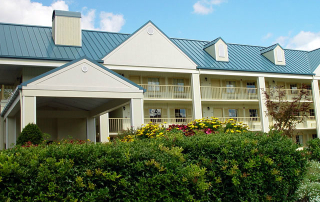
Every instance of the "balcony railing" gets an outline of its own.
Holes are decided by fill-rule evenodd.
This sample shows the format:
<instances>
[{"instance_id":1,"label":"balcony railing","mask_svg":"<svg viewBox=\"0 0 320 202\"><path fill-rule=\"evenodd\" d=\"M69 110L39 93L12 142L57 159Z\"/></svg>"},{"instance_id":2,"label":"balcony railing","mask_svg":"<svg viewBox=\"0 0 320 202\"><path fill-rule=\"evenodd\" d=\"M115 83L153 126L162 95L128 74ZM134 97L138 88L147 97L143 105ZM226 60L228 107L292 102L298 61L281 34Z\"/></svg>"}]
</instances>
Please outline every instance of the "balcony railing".
<instances>
[{"instance_id":1,"label":"balcony railing","mask_svg":"<svg viewBox=\"0 0 320 202\"><path fill-rule=\"evenodd\" d=\"M144 119L144 123L146 124L151 122L152 123L163 124L167 127L168 125L177 124L186 124L192 121L194 119L190 118L184 118L181 117L177 118L146 118Z\"/></svg>"},{"instance_id":2,"label":"balcony railing","mask_svg":"<svg viewBox=\"0 0 320 202\"><path fill-rule=\"evenodd\" d=\"M306 96L307 100L301 100L304 101L312 101L312 90L300 89L281 89L271 88L267 88L266 91L268 94L273 93L273 99L277 100L276 99L276 97L279 96L279 91L282 92L283 92L284 96L283 98L287 100L292 100L293 98L298 96L300 91L304 91L306 92Z\"/></svg>"},{"instance_id":3,"label":"balcony railing","mask_svg":"<svg viewBox=\"0 0 320 202\"><path fill-rule=\"evenodd\" d=\"M221 122L228 121L226 120L233 119L238 122L242 122L244 124L248 125L249 129L249 130L254 131L262 130L261 129L261 122L260 117L217 117Z\"/></svg>"},{"instance_id":4,"label":"balcony railing","mask_svg":"<svg viewBox=\"0 0 320 202\"><path fill-rule=\"evenodd\" d=\"M117 133L123 130L130 129L131 125L130 118L109 118L109 132L112 133Z\"/></svg>"},{"instance_id":5,"label":"balcony railing","mask_svg":"<svg viewBox=\"0 0 320 202\"><path fill-rule=\"evenodd\" d=\"M217 87L205 86L201 86L201 96L202 100L258 100L258 95L257 88L253 88L233 87Z\"/></svg>"},{"instance_id":6,"label":"balcony railing","mask_svg":"<svg viewBox=\"0 0 320 202\"><path fill-rule=\"evenodd\" d=\"M0 86L0 100L7 100L12 96L14 91L16 87L15 86L11 86L3 85L4 86Z\"/></svg>"},{"instance_id":7,"label":"balcony railing","mask_svg":"<svg viewBox=\"0 0 320 202\"><path fill-rule=\"evenodd\" d=\"M151 99L191 99L191 88L190 86L172 85L155 85L143 84L139 84L139 85L147 90L144 94L144 98Z\"/></svg>"},{"instance_id":8,"label":"balcony railing","mask_svg":"<svg viewBox=\"0 0 320 202\"><path fill-rule=\"evenodd\" d=\"M299 123L296 125L296 129L315 129L316 127L316 123L315 116L301 117L303 116L297 116L297 118L303 119L303 122ZM269 118L269 126L273 126L275 123L275 121Z\"/></svg>"}]
</instances>

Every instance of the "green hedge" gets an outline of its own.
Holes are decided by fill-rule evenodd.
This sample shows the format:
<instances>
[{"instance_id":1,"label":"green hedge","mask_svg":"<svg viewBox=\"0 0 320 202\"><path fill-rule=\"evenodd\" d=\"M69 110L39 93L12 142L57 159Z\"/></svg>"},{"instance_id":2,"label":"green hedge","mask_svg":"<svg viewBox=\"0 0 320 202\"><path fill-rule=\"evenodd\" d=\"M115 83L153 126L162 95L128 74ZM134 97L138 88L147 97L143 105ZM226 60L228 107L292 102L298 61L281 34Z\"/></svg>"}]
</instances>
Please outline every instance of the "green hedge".
<instances>
[{"instance_id":1,"label":"green hedge","mask_svg":"<svg viewBox=\"0 0 320 202\"><path fill-rule=\"evenodd\" d=\"M0 202L10 199L12 201L170 201L293 201L295 197L295 192L306 170L306 160L302 153L296 151L296 145L289 139L278 134L261 135L257 133L200 135L187 137L179 134L166 134L163 138L147 139L126 143L118 141L105 144L55 144L47 146L29 147L19 147L0 152Z\"/></svg>"},{"instance_id":2,"label":"green hedge","mask_svg":"<svg viewBox=\"0 0 320 202\"><path fill-rule=\"evenodd\" d=\"M313 139L307 142L307 146L306 150L309 152L309 156L310 160L312 160L319 161L320 163L320 139L318 138L314 138L316 139Z\"/></svg>"}]
</instances>

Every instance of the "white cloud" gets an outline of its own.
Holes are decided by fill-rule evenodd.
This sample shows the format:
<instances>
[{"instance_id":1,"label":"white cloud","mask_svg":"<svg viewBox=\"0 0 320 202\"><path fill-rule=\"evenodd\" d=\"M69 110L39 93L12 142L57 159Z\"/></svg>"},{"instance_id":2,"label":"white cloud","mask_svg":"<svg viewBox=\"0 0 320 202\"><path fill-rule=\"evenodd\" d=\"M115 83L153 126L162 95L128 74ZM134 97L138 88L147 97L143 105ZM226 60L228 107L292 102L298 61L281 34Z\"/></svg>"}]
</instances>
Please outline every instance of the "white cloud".
<instances>
[{"instance_id":1,"label":"white cloud","mask_svg":"<svg viewBox=\"0 0 320 202\"><path fill-rule=\"evenodd\" d=\"M263 35L263 40L266 40L272 37L274 35L271 33L267 33L264 37Z\"/></svg>"},{"instance_id":2,"label":"white cloud","mask_svg":"<svg viewBox=\"0 0 320 202\"><path fill-rule=\"evenodd\" d=\"M100 13L100 29L105 31L118 32L120 31L122 27L125 23L125 19L124 19L123 15L119 14L115 14L101 11L103 12Z\"/></svg>"},{"instance_id":3,"label":"white cloud","mask_svg":"<svg viewBox=\"0 0 320 202\"><path fill-rule=\"evenodd\" d=\"M320 32L317 33L313 32L302 31L296 35L292 37L289 35L291 35L290 32L288 36L282 36L278 37L276 41L286 48L290 49L305 50L309 51L312 50L319 48L320 48Z\"/></svg>"},{"instance_id":4,"label":"white cloud","mask_svg":"<svg viewBox=\"0 0 320 202\"><path fill-rule=\"evenodd\" d=\"M53 10L69 10L69 6L67 2L63 0L54 0L50 6L45 6L41 3L29 0L1 0L0 13L0 21L3 22L22 24L38 25L47 26L52 26L52 14ZM99 27L95 27L96 10L92 9L87 9L85 6L82 10L82 17L81 21L83 29L98 30L117 32L120 31L125 22L124 16L120 14L116 14L104 12L105 11L100 12Z\"/></svg>"},{"instance_id":5,"label":"white cloud","mask_svg":"<svg viewBox=\"0 0 320 202\"><path fill-rule=\"evenodd\" d=\"M197 1L193 6L193 13L199 14L206 15L213 12L213 5L218 5L224 2L226 2L226 0L210 0L212 1L206 0L199 0L201 1Z\"/></svg>"},{"instance_id":6,"label":"white cloud","mask_svg":"<svg viewBox=\"0 0 320 202\"><path fill-rule=\"evenodd\" d=\"M202 14L205 15L210 13L214 10L213 9L211 4L208 8L207 6L209 5L205 5L200 1L196 2L193 6L194 10L194 13L198 14Z\"/></svg>"},{"instance_id":7,"label":"white cloud","mask_svg":"<svg viewBox=\"0 0 320 202\"><path fill-rule=\"evenodd\" d=\"M320 48L320 32L316 33L312 32L308 32L302 31L295 36L291 38L286 46L286 48L302 50L308 50L308 51Z\"/></svg>"},{"instance_id":8,"label":"white cloud","mask_svg":"<svg viewBox=\"0 0 320 202\"><path fill-rule=\"evenodd\" d=\"M0 13L0 21L5 22L23 24L31 24L36 25L51 26L52 12L54 9L61 10L69 10L68 6L66 2L61 0L55 1L49 6L45 6L41 3L37 2L32 2L29 0L1 0Z\"/></svg>"}]
</instances>

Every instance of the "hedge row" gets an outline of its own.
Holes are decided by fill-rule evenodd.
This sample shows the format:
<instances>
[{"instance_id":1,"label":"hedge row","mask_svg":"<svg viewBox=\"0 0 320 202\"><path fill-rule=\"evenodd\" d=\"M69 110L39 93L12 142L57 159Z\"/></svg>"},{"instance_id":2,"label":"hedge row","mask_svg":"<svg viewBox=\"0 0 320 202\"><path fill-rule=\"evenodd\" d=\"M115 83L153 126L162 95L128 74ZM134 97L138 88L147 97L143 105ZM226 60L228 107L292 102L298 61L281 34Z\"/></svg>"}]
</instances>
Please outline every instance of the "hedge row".
<instances>
[{"instance_id":1,"label":"hedge row","mask_svg":"<svg viewBox=\"0 0 320 202\"><path fill-rule=\"evenodd\" d=\"M297 188L306 170L306 159L302 153L296 150L297 146L289 139L279 134L264 135L249 132L241 134L224 134L198 135L187 137L179 133L166 133L164 137L127 142L116 141L104 144L80 144L76 142L65 144L53 144L48 146L26 147L18 147L0 152L0 201L5 201L9 199L13 201L294 201Z\"/></svg>"}]
</instances>

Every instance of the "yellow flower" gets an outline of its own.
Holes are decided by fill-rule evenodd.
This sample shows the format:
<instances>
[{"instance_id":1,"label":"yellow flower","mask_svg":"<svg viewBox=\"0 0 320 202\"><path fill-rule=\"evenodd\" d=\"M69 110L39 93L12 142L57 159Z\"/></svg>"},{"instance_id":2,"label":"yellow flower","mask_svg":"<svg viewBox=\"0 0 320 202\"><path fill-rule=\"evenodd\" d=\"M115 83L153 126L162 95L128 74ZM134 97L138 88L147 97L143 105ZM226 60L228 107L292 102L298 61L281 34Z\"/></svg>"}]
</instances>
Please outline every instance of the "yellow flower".
<instances>
[{"instance_id":1,"label":"yellow flower","mask_svg":"<svg viewBox=\"0 0 320 202\"><path fill-rule=\"evenodd\" d=\"M88 139L86 140L90 142L90 139Z\"/></svg>"},{"instance_id":2,"label":"yellow flower","mask_svg":"<svg viewBox=\"0 0 320 202\"><path fill-rule=\"evenodd\" d=\"M107 138L110 142L110 137L108 137Z\"/></svg>"}]
</instances>

